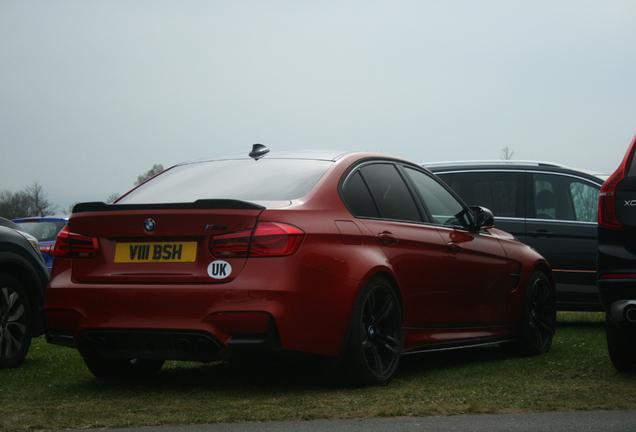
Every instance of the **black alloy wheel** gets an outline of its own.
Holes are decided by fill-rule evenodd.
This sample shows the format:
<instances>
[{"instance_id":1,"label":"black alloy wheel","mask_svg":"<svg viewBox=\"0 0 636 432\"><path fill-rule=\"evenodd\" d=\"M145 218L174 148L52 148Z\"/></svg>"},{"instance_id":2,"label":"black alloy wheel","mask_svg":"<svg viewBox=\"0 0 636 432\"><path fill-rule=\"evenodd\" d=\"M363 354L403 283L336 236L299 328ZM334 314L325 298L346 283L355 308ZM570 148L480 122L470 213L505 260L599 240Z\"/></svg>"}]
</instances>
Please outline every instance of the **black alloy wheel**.
<instances>
[{"instance_id":1,"label":"black alloy wheel","mask_svg":"<svg viewBox=\"0 0 636 432\"><path fill-rule=\"evenodd\" d=\"M545 274L540 271L535 271L529 281L516 338L510 346L515 354L526 356L530 356L549 352L556 329L556 296L554 286Z\"/></svg>"},{"instance_id":2,"label":"black alloy wheel","mask_svg":"<svg viewBox=\"0 0 636 432\"><path fill-rule=\"evenodd\" d=\"M9 368L16 367L22 363L26 357L31 341L33 330L32 307L26 292L18 279L11 275L6 273L0 273L0 368Z\"/></svg>"},{"instance_id":3,"label":"black alloy wheel","mask_svg":"<svg viewBox=\"0 0 636 432\"><path fill-rule=\"evenodd\" d=\"M353 312L350 327L348 345L344 360L345 367L356 384L369 385L385 385L389 383L396 373L401 355L403 328L401 306L395 290L385 278L373 277L363 288Z\"/></svg>"}]
</instances>

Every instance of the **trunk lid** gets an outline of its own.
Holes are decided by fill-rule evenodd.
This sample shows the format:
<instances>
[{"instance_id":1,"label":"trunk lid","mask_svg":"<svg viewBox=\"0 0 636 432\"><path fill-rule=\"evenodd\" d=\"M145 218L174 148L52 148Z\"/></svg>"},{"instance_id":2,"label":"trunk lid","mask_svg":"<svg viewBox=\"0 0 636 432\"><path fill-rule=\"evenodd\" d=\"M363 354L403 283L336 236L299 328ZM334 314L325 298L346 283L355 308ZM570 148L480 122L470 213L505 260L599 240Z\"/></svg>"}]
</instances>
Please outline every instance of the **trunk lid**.
<instances>
[{"instance_id":1,"label":"trunk lid","mask_svg":"<svg viewBox=\"0 0 636 432\"><path fill-rule=\"evenodd\" d=\"M214 256L210 249L211 240L217 235L253 230L264 207L240 201L224 200L206 200L193 203L175 204L136 204L132 205L93 203L86 203L76 206L68 224L68 232L97 239L98 251L94 259L72 259L72 275L78 281L92 283L223 283L235 279L241 271L247 258Z\"/></svg>"}]
</instances>

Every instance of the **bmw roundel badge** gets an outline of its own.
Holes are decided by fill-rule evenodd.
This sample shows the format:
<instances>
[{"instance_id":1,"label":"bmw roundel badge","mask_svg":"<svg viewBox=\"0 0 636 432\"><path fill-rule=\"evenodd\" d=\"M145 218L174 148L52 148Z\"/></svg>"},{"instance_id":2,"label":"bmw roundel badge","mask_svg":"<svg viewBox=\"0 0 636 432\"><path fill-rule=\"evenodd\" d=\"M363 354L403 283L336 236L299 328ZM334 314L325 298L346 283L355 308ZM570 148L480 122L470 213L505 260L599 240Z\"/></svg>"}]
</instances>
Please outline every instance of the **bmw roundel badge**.
<instances>
[{"instance_id":1,"label":"bmw roundel badge","mask_svg":"<svg viewBox=\"0 0 636 432\"><path fill-rule=\"evenodd\" d=\"M149 218L144 221L144 227L146 231L150 232L154 231L156 227L156 223L155 222L152 218Z\"/></svg>"}]
</instances>

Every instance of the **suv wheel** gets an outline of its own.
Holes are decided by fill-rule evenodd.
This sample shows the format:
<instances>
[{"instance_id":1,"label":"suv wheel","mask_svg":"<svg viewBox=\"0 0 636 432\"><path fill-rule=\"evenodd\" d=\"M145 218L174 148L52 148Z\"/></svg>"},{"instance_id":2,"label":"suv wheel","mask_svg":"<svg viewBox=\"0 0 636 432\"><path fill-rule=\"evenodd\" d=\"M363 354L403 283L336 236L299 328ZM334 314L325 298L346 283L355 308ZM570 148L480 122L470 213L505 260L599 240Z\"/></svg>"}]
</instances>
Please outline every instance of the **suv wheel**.
<instances>
[{"instance_id":1,"label":"suv wheel","mask_svg":"<svg viewBox=\"0 0 636 432\"><path fill-rule=\"evenodd\" d=\"M608 317L606 317L606 332L607 344L610 357L615 368L620 372L636 372L636 327L628 325L627 323L615 323Z\"/></svg>"},{"instance_id":2,"label":"suv wheel","mask_svg":"<svg viewBox=\"0 0 636 432\"><path fill-rule=\"evenodd\" d=\"M33 331L32 307L25 290L19 280L10 274L4 273L0 273L0 368L9 368L16 367L22 363L26 356L30 345Z\"/></svg>"}]
</instances>

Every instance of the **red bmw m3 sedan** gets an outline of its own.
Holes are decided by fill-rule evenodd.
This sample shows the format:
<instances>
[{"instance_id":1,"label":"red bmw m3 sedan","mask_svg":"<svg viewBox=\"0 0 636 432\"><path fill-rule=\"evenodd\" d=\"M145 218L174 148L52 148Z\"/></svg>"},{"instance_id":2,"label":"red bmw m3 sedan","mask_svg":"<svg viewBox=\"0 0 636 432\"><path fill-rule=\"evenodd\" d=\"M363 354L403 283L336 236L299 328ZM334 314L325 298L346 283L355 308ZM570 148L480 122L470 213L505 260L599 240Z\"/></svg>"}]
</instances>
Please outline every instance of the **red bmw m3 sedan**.
<instances>
[{"instance_id":1,"label":"red bmw m3 sedan","mask_svg":"<svg viewBox=\"0 0 636 432\"><path fill-rule=\"evenodd\" d=\"M113 204L78 203L54 246L55 259L45 307L48 342L78 349L90 370L98 377L115 378L157 374L165 360L210 361L229 359L243 352L296 351L326 356L351 379L362 385L384 385L394 377L402 354L500 343L525 356L547 352L552 343L556 317L554 282L549 265L540 255L510 235L495 228L493 214L485 208L468 208L451 190L426 169L406 160L381 154L297 151L277 154L258 143L249 153L177 164L130 191Z\"/></svg>"}]
</instances>

